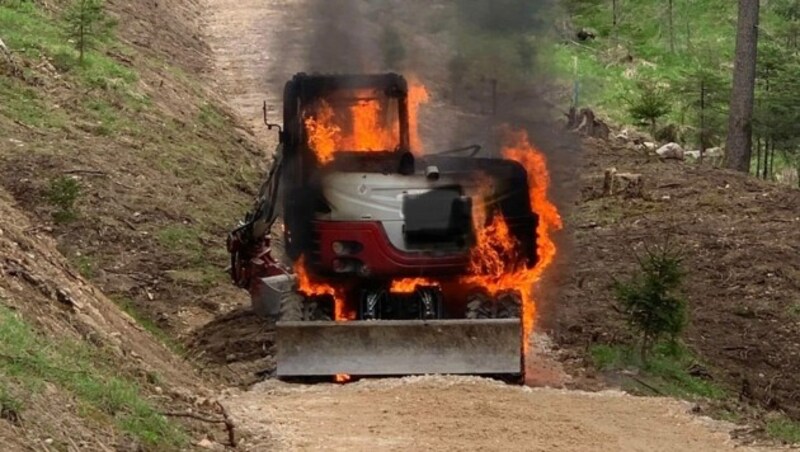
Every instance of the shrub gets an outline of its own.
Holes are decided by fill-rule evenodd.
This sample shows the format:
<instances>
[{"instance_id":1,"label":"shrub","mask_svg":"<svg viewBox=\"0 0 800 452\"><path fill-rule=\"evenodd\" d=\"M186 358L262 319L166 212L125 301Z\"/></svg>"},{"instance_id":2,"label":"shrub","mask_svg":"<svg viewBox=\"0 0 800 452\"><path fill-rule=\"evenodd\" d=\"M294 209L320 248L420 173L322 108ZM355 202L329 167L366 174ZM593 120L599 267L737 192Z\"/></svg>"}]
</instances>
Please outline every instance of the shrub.
<instances>
[{"instance_id":1,"label":"shrub","mask_svg":"<svg viewBox=\"0 0 800 452\"><path fill-rule=\"evenodd\" d=\"M81 187L79 182L71 177L62 176L52 180L46 194L48 200L57 210L53 215L55 220L60 223L71 221L75 218L76 214L74 208L75 204L81 193Z\"/></svg>"},{"instance_id":2,"label":"shrub","mask_svg":"<svg viewBox=\"0 0 800 452\"><path fill-rule=\"evenodd\" d=\"M64 18L66 25L66 37L71 40L75 48L79 53L79 63L83 65L85 52L94 47L97 43L108 35L114 24L107 16L104 9L104 0L74 0L67 10Z\"/></svg>"},{"instance_id":3,"label":"shrub","mask_svg":"<svg viewBox=\"0 0 800 452\"><path fill-rule=\"evenodd\" d=\"M638 83L638 92L635 98L628 100L628 111L633 119L643 124L647 124L650 128L651 135L655 135L658 120L668 114L671 110L670 102L663 88L659 87L656 83L648 81Z\"/></svg>"},{"instance_id":4,"label":"shrub","mask_svg":"<svg viewBox=\"0 0 800 452\"><path fill-rule=\"evenodd\" d=\"M0 383L0 419L3 419L15 425L20 425L22 419L21 415L23 408L23 403L13 395L5 385L4 383Z\"/></svg>"},{"instance_id":5,"label":"shrub","mask_svg":"<svg viewBox=\"0 0 800 452\"><path fill-rule=\"evenodd\" d=\"M646 360L648 354L659 341L666 336L674 342L685 328L687 321L686 302L679 294L685 274L682 268L683 259L679 252L673 251L668 242L664 245L651 249L646 246L645 255L637 258L640 268L625 282L615 281L614 286L619 306L633 329L640 335L642 360Z\"/></svg>"}]
</instances>

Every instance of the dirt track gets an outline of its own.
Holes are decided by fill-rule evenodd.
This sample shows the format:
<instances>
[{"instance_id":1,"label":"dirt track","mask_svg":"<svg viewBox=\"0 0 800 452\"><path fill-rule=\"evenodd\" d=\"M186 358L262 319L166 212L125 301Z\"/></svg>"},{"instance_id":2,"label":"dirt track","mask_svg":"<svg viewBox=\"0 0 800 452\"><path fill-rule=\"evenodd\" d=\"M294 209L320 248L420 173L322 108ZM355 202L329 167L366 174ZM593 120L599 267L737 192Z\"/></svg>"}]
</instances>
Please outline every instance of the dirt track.
<instances>
[{"instance_id":1,"label":"dirt track","mask_svg":"<svg viewBox=\"0 0 800 452\"><path fill-rule=\"evenodd\" d=\"M290 385L272 381L264 383L243 394L233 395L228 402L235 417L257 435L248 446L254 449L270 446L281 450L479 450L580 451L606 450L629 451L706 451L755 450L734 445L723 424L689 415L687 403L661 398L636 398L617 392L589 393L510 386L495 381L469 377L411 377L403 379L365 381L343 386L326 385L308 386Z\"/></svg>"},{"instance_id":2,"label":"dirt track","mask_svg":"<svg viewBox=\"0 0 800 452\"><path fill-rule=\"evenodd\" d=\"M750 450L735 445L729 435L730 426L690 415L688 403L662 398L637 398L615 392L589 393L516 387L478 378L426 377L365 381L343 386L325 385L306 386L267 381L247 391L232 390L223 397L239 429L250 435L241 448L248 450L280 449L285 450L578 450L668 451L685 450ZM276 66L278 49L290 66L296 66L303 58L302 43L296 36L288 49L279 45L276 38L288 30L297 32L304 1L208 0L210 11L207 30L217 59L219 85L229 96L232 105L246 121L256 125L261 98L276 104L275 83L298 67Z\"/></svg>"}]
</instances>

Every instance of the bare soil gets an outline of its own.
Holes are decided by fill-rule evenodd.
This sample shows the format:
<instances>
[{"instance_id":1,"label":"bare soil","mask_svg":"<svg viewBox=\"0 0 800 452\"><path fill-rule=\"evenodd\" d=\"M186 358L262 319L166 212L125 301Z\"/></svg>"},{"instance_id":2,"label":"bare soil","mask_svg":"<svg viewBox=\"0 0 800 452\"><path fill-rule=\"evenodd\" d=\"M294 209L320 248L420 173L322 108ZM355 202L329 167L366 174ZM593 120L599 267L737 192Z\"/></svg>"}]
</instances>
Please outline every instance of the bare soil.
<instances>
[{"instance_id":1,"label":"bare soil","mask_svg":"<svg viewBox=\"0 0 800 452\"><path fill-rule=\"evenodd\" d=\"M93 348L102 351L119 375L129 379L137 384L145 396L167 411L196 410L208 413L208 409L195 406L196 401L212 395L212 391L197 377L191 365L176 356L166 346L155 339L92 284L77 273L57 250L55 241L17 209L6 192L0 188L0 303L13 311L45 338L56 343L86 341ZM49 382L41 390L19 390L25 394L19 421L12 423L6 415L0 421L0 442L5 450L50 450L55 447L65 450L135 450L139 445L115 431L101 415L87 416L73 394ZM189 423L191 432L213 432L217 426ZM33 350L18 350L18 356L26 356ZM14 360L14 356L2 356L2 360ZM3 381L4 391L10 387Z\"/></svg>"},{"instance_id":2,"label":"bare soil","mask_svg":"<svg viewBox=\"0 0 800 452\"><path fill-rule=\"evenodd\" d=\"M632 337L614 306L612 278L625 278L636 266L635 253L642 253L645 245L663 244L667 238L684 254L687 273L685 292L690 308L690 325L685 340L709 369L713 380L744 400L800 418L800 320L797 306L800 299L800 190L765 182L731 171L675 161L664 161L634 148L627 139L586 143L581 170L582 199L570 210L565 235L570 238L559 269L553 273L551 312L546 312L545 325L573 364L573 373L583 374L587 364L585 351L591 344L631 342ZM643 175L645 182L645 198L601 197L604 170L611 167ZM598 375L589 370L590 380Z\"/></svg>"},{"instance_id":3,"label":"bare soil","mask_svg":"<svg viewBox=\"0 0 800 452\"><path fill-rule=\"evenodd\" d=\"M0 118L0 182L23 208L56 236L60 252L115 301L132 306L144 318L177 338L243 299L240 291L225 283L228 260L224 238L252 203L266 160L246 127L234 120L221 95L210 88L203 77L211 72L208 46L201 36L204 3L194 0L176 2L109 2L109 10L118 20L117 38L128 48L124 55L113 49L107 53L118 64L137 73L139 78L125 89L85 88L74 78L50 69L49 62L21 59L23 66L36 77L24 82L50 110L45 114L64 118L59 127L39 128ZM51 182L65 177L75 180L82 188L75 205L76 218L68 222L53 222L54 207L46 198ZM91 115L89 105L102 105L105 113L99 118ZM50 2L54 16L65 2Z\"/></svg>"},{"instance_id":4,"label":"bare soil","mask_svg":"<svg viewBox=\"0 0 800 452\"><path fill-rule=\"evenodd\" d=\"M58 118L54 126L36 127L0 113L0 304L13 310L41 336L55 342L82 341L110 356L107 365L139 386L142 396L164 411L192 411L212 418L220 415L207 399L213 393L191 365L119 308L122 304L148 323L147 328L169 331L172 345L179 343L181 334L209 320L247 297L226 283L224 241L227 230L252 202L264 164L251 135L236 122L218 95L205 84L201 76L210 71L208 46L200 37L201 1L184 0L172 2L106 2L111 13L118 19L117 35L122 44L108 49L106 55L125 70L135 70L138 79L122 89L85 86L73 72L55 69L53 61L11 47L22 71L9 73L0 67L0 81L30 93L30 109L42 104L42 122ZM4 411L0 417L0 442L2 450L147 450L121 434L109 418L89 413L74 394L48 383L45 388L19 390L24 407L21 422L11 422ZM80 185L72 222L54 222L55 207L47 198L51 182L66 178ZM206 435L224 437L222 426L180 417L193 441ZM66 1L35 2L56 19ZM103 116L92 116L87 105L101 105Z\"/></svg>"},{"instance_id":5,"label":"bare soil","mask_svg":"<svg viewBox=\"0 0 800 452\"><path fill-rule=\"evenodd\" d=\"M232 385L246 387L273 375L275 370L274 327L273 323L255 315L248 306L242 306L216 318L195 330L190 338L188 345L193 361L203 364L201 372Z\"/></svg>"},{"instance_id":6,"label":"bare soil","mask_svg":"<svg viewBox=\"0 0 800 452\"><path fill-rule=\"evenodd\" d=\"M769 450L765 448L739 446L728 435L734 426L690 415L688 403L662 398L637 398L616 391L595 393L509 386L495 381L469 377L411 377L402 379L364 381L342 386L330 385L300 386L271 381L263 383L244 393L233 393L228 400L232 413L246 428L259 432L243 446L255 451L268 446L280 450L425 450L632 451L700 451Z\"/></svg>"}]
</instances>

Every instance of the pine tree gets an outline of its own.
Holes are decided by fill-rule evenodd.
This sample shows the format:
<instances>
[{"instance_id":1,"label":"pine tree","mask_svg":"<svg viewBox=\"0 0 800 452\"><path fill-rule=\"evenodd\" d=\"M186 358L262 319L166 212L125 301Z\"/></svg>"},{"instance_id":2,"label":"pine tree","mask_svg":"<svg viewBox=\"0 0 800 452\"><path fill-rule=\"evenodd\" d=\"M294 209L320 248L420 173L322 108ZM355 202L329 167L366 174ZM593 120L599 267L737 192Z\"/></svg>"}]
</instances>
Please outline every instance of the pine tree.
<instances>
[{"instance_id":1,"label":"pine tree","mask_svg":"<svg viewBox=\"0 0 800 452\"><path fill-rule=\"evenodd\" d=\"M701 157L708 148L718 145L725 135L725 119L727 103L729 98L729 81L724 78L720 69L720 62L707 55L698 59L682 73L678 85L678 92L681 98L680 100L684 107L684 113L687 113L689 125L696 130L695 136L700 149Z\"/></svg>"},{"instance_id":2,"label":"pine tree","mask_svg":"<svg viewBox=\"0 0 800 452\"><path fill-rule=\"evenodd\" d=\"M737 30L735 65L734 71L728 130L726 164L728 168L749 173L752 148L752 137L754 100L758 39L758 31L760 4L759 0L739 0L739 14Z\"/></svg>"},{"instance_id":3,"label":"pine tree","mask_svg":"<svg viewBox=\"0 0 800 452\"><path fill-rule=\"evenodd\" d=\"M104 0L74 0L67 10L65 15L66 31L67 38L71 40L75 48L79 53L79 60L80 64L84 63L85 55L88 50L95 47L97 42L106 36L113 24L107 17L104 8Z\"/></svg>"},{"instance_id":4,"label":"pine tree","mask_svg":"<svg viewBox=\"0 0 800 452\"><path fill-rule=\"evenodd\" d=\"M628 111L633 119L650 127L650 131L652 135L656 135L656 128L658 120L668 114L671 110L670 102L664 89L655 82L646 80L641 81L637 84L638 91L636 97L627 101L629 104Z\"/></svg>"}]
</instances>

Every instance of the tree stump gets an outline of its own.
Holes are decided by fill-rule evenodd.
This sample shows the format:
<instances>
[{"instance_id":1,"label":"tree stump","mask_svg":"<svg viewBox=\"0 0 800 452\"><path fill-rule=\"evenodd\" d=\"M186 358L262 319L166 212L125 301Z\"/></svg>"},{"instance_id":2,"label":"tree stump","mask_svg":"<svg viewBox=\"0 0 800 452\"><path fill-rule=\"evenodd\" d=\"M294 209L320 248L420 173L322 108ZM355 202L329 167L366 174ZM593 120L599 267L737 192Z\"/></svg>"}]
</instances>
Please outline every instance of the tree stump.
<instances>
[{"instance_id":1,"label":"tree stump","mask_svg":"<svg viewBox=\"0 0 800 452\"><path fill-rule=\"evenodd\" d=\"M567 115L568 120L567 127L571 131L580 133L586 136L604 140L608 140L610 133L610 127L601 120L598 119L592 110L588 108L584 108L579 111L573 106Z\"/></svg>"},{"instance_id":2,"label":"tree stump","mask_svg":"<svg viewBox=\"0 0 800 452\"><path fill-rule=\"evenodd\" d=\"M641 174L629 173L619 173L616 168L610 168L605 171L603 190L603 196L607 197L621 194L628 198L644 198L644 179Z\"/></svg>"}]
</instances>

